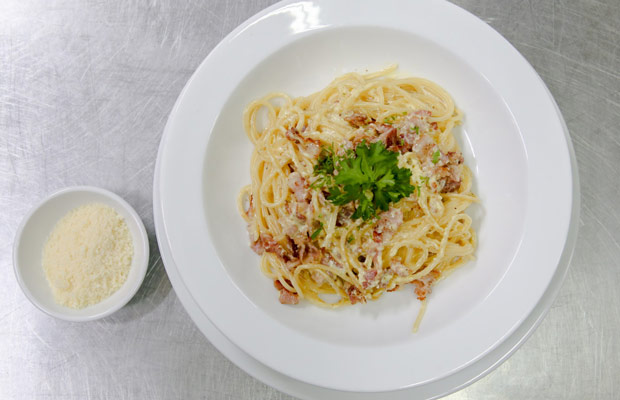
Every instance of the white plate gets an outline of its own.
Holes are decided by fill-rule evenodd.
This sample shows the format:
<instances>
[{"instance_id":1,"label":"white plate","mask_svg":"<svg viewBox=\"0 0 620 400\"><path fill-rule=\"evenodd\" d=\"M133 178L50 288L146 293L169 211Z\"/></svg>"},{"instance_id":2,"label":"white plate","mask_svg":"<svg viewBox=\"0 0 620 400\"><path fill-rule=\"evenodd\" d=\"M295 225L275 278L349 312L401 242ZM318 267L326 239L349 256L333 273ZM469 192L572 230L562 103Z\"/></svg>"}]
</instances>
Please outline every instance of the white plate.
<instances>
[{"instance_id":1,"label":"white plate","mask_svg":"<svg viewBox=\"0 0 620 400\"><path fill-rule=\"evenodd\" d=\"M351 391L386 391L425 385L450 376L475 363L507 340L531 313L553 278L569 232L573 186L568 143L552 100L534 70L501 36L475 17L448 3L423 1L410 4L394 0L381 2L322 1L278 4L251 18L230 34L203 62L183 91L169 119L159 152L159 195L162 219L156 226L160 242L164 242L184 286L205 315L233 343L258 360L277 371L301 381L333 389ZM336 76L350 70L376 69L397 62L403 72L432 79L449 91L467 116L460 137L466 160L475 173L474 189L483 202L475 217L480 241L476 260L440 283L429 300L429 309L418 334L412 336L409 329L419 306L412 293L400 291L372 304L331 311L310 306L286 307L279 304L270 282L257 268L258 258L250 251L243 221L237 216L235 198L240 187L249 181L249 156L252 149L242 129L241 112L250 101L275 89L299 96L319 89ZM352 6L365 12L350 13Z\"/></svg>"}]
</instances>

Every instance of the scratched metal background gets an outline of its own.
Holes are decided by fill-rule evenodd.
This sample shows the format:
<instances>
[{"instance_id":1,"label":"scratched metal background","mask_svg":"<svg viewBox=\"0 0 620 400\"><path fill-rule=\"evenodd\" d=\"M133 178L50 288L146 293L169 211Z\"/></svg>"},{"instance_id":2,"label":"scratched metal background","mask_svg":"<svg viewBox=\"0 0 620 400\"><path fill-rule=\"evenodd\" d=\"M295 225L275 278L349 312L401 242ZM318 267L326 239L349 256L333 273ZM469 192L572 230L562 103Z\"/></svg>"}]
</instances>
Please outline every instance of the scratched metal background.
<instances>
[{"instance_id":1,"label":"scratched metal background","mask_svg":"<svg viewBox=\"0 0 620 400\"><path fill-rule=\"evenodd\" d=\"M1 0L0 9L0 288L0 399L106 399L287 399L291 398L255 380L227 360L201 334L185 312L171 288L156 247L152 213L152 177L158 145L167 116L187 79L205 56L234 27L274 1L268 0L224 1L126 1ZM493 0L458 0L454 2L482 18L501 33L530 61L554 94L569 127L579 163L583 205L577 249L565 285L545 321L520 351L493 373L449 399L620 399L620 209L617 205L620 194L620 2L616 0L555 0L533 1ZM19 290L12 272L12 242L18 224L28 209L45 195L62 187L79 184L97 185L119 193L137 209L150 233L152 258L145 283L132 303L110 317L96 323L67 323L46 316L33 307Z\"/></svg>"}]
</instances>

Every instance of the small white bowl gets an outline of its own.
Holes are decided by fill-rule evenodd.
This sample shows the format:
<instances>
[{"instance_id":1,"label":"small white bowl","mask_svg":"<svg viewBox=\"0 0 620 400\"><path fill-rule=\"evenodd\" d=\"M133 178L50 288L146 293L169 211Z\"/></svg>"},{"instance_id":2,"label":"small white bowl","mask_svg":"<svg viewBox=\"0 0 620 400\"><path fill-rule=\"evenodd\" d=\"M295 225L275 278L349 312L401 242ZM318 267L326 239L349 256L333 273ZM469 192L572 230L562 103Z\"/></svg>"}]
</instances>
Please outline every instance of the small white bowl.
<instances>
[{"instance_id":1,"label":"small white bowl","mask_svg":"<svg viewBox=\"0 0 620 400\"><path fill-rule=\"evenodd\" d=\"M21 222L16 235L13 252L14 269L17 280L26 296L35 306L51 316L68 321L90 321L106 317L124 306L133 297L140 287L147 271L149 256L149 248L148 237L142 221L133 208L118 195L100 188L85 186L78 186L63 189L53 194L31 209ZM124 218L133 239L134 251L131 267L126 281L120 289L99 303L80 309L72 309L56 303L42 267L42 251L47 239L57 222L70 211L75 208L90 203L100 203L110 206Z\"/></svg>"}]
</instances>

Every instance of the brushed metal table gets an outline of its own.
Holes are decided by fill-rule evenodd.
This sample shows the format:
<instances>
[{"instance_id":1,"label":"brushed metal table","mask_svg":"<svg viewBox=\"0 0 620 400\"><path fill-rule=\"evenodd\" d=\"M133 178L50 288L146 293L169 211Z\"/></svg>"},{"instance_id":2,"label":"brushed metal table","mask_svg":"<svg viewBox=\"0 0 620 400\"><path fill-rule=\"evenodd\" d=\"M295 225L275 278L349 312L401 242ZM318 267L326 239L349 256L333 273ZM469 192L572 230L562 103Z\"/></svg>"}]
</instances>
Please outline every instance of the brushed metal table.
<instances>
[{"instance_id":1,"label":"brushed metal table","mask_svg":"<svg viewBox=\"0 0 620 400\"><path fill-rule=\"evenodd\" d=\"M120 1L2 0L0 6L0 286L0 399L198 399L287 399L292 398L254 379L223 357L195 327L172 290L157 249L152 216L152 181L157 149L166 119L185 82L210 50L238 24L275 1L266 0L224 1ZM582 206L578 243L565 284L544 322L524 346L495 372L447 399L613 399L620 398L620 207L620 2L613 0L564 1L458 0L454 3L477 15L505 36L531 63L551 90L566 120L576 152L581 182ZM151 238L150 268L141 290L126 307L109 317L93 323L70 323L50 318L32 306L19 289L12 272L12 245L17 226L30 207L48 194L69 185L96 185L116 192L132 204L143 219Z\"/></svg>"}]
</instances>

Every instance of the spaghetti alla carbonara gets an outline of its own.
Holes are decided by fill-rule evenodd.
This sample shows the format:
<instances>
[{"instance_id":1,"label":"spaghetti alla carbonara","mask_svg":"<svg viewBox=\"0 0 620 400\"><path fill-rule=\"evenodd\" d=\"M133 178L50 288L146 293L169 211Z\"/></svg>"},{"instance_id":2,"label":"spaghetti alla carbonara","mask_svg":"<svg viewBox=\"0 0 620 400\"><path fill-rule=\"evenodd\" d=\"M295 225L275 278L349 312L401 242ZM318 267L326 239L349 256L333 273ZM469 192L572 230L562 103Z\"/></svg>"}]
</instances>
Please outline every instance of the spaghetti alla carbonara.
<instances>
[{"instance_id":1,"label":"spaghetti alla carbonara","mask_svg":"<svg viewBox=\"0 0 620 400\"><path fill-rule=\"evenodd\" d=\"M254 147L251 163L251 184L241 190L238 200L239 211L247 223L252 249L261 255L260 267L263 273L274 281L281 304L296 304L303 298L320 306L333 307L365 302L379 298L383 293L410 287L424 306L433 286L457 267L473 258L476 242L471 219L464 211L477 199L471 192L471 174L466 165L451 130L460 123L462 115L447 92L436 84L425 79L395 76L395 66L378 72L367 74L349 73L338 78L322 90L306 97L292 98L282 93L272 93L250 104L244 112L244 128Z\"/></svg>"}]
</instances>

